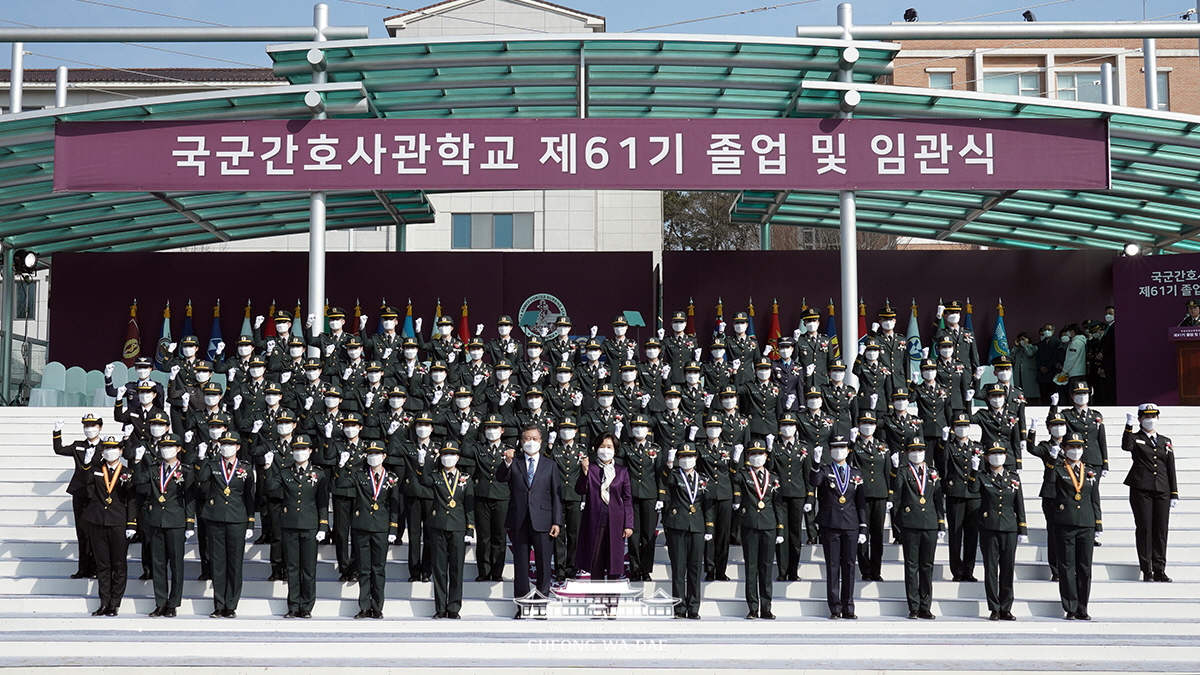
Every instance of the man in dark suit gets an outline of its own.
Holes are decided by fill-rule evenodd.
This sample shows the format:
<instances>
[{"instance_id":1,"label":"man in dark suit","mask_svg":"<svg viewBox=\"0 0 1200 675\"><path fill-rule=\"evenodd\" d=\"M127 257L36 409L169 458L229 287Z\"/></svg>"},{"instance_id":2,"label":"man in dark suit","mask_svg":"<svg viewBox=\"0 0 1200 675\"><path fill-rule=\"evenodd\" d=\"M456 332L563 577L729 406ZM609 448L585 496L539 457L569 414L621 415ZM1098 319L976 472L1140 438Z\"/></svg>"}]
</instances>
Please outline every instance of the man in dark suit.
<instances>
[{"instance_id":1,"label":"man in dark suit","mask_svg":"<svg viewBox=\"0 0 1200 675\"><path fill-rule=\"evenodd\" d=\"M505 526L508 531L514 554L514 598L521 598L529 593L529 550L533 548L537 572L537 588L542 595L548 596L550 591L551 539L557 537L564 521L559 473L553 460L541 457L542 439L540 426L535 422L523 427L520 435L522 455L516 458L513 448L505 449L505 462L496 467L496 478L500 482L509 484L510 498ZM514 618L522 618L519 609Z\"/></svg>"}]
</instances>

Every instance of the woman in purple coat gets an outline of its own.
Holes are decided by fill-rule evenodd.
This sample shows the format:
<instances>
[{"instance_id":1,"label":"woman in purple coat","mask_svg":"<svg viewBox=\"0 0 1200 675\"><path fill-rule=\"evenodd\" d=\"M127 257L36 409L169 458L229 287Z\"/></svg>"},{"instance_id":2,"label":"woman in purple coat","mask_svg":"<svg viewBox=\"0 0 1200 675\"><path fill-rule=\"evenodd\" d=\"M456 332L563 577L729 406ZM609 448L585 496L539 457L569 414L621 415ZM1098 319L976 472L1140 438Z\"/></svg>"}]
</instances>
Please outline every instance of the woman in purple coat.
<instances>
[{"instance_id":1,"label":"woman in purple coat","mask_svg":"<svg viewBox=\"0 0 1200 675\"><path fill-rule=\"evenodd\" d=\"M624 576L625 540L633 534L633 513L630 481L627 469L614 463L618 440L613 434L607 433L600 437L595 449L597 464L590 464L587 458L582 459L581 473L574 490L584 497L585 508L583 514L576 559L578 569L589 572L592 580L616 579Z\"/></svg>"}]
</instances>

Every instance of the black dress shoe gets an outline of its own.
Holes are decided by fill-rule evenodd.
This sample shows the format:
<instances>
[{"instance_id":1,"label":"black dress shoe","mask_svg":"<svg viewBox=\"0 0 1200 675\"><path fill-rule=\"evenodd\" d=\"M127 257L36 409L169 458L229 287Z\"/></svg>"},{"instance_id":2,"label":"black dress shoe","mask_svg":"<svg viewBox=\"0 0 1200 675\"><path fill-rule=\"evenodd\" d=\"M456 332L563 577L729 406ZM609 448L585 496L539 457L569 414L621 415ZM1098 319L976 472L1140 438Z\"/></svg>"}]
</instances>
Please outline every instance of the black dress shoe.
<instances>
[{"instance_id":1,"label":"black dress shoe","mask_svg":"<svg viewBox=\"0 0 1200 675\"><path fill-rule=\"evenodd\" d=\"M842 619L855 620L858 618L856 614L852 612L842 612Z\"/></svg>"},{"instance_id":2,"label":"black dress shoe","mask_svg":"<svg viewBox=\"0 0 1200 675\"><path fill-rule=\"evenodd\" d=\"M106 614L107 610L107 606L102 605L90 614L93 616L101 616Z\"/></svg>"},{"instance_id":3,"label":"black dress shoe","mask_svg":"<svg viewBox=\"0 0 1200 675\"><path fill-rule=\"evenodd\" d=\"M282 617L286 619L297 618L298 618L298 616L297 612L293 610L290 610Z\"/></svg>"},{"instance_id":4,"label":"black dress shoe","mask_svg":"<svg viewBox=\"0 0 1200 675\"><path fill-rule=\"evenodd\" d=\"M781 574L776 577L775 581L778 582L783 582L787 581L787 579L786 575L782 574Z\"/></svg>"},{"instance_id":5,"label":"black dress shoe","mask_svg":"<svg viewBox=\"0 0 1200 675\"><path fill-rule=\"evenodd\" d=\"M687 614L687 618L691 620L698 620L701 618L698 612L690 612Z\"/></svg>"},{"instance_id":6,"label":"black dress shoe","mask_svg":"<svg viewBox=\"0 0 1200 675\"><path fill-rule=\"evenodd\" d=\"M518 609L514 616L514 620L523 620L524 617L523 617L520 609Z\"/></svg>"},{"instance_id":7,"label":"black dress shoe","mask_svg":"<svg viewBox=\"0 0 1200 675\"><path fill-rule=\"evenodd\" d=\"M766 620L773 620L776 618L774 614L769 611L760 611L760 618Z\"/></svg>"},{"instance_id":8,"label":"black dress shoe","mask_svg":"<svg viewBox=\"0 0 1200 675\"><path fill-rule=\"evenodd\" d=\"M152 576L150 572L149 571L145 571L137 578L140 580L151 580Z\"/></svg>"},{"instance_id":9,"label":"black dress shoe","mask_svg":"<svg viewBox=\"0 0 1200 675\"><path fill-rule=\"evenodd\" d=\"M498 582L503 582L503 578L501 574L495 574L491 579L491 581Z\"/></svg>"},{"instance_id":10,"label":"black dress shoe","mask_svg":"<svg viewBox=\"0 0 1200 675\"><path fill-rule=\"evenodd\" d=\"M446 613L444 612L437 612L432 618L436 620L438 619L442 619L446 618Z\"/></svg>"},{"instance_id":11,"label":"black dress shoe","mask_svg":"<svg viewBox=\"0 0 1200 675\"><path fill-rule=\"evenodd\" d=\"M1059 575L1055 572L1051 574L1050 581L1053 582L1058 582L1059 580Z\"/></svg>"},{"instance_id":12,"label":"black dress shoe","mask_svg":"<svg viewBox=\"0 0 1200 675\"><path fill-rule=\"evenodd\" d=\"M413 575L415 576L410 576L407 581L410 583L415 583L420 581L420 576L418 575Z\"/></svg>"},{"instance_id":13,"label":"black dress shoe","mask_svg":"<svg viewBox=\"0 0 1200 675\"><path fill-rule=\"evenodd\" d=\"M964 581L962 577L957 575L953 575L951 581L954 582L959 582Z\"/></svg>"},{"instance_id":14,"label":"black dress shoe","mask_svg":"<svg viewBox=\"0 0 1200 675\"><path fill-rule=\"evenodd\" d=\"M267 537L263 535L254 540L253 544L258 545L263 545L269 543Z\"/></svg>"},{"instance_id":15,"label":"black dress shoe","mask_svg":"<svg viewBox=\"0 0 1200 675\"><path fill-rule=\"evenodd\" d=\"M377 610L372 610L372 617L375 619L383 619L384 617L382 614L381 610L375 609Z\"/></svg>"},{"instance_id":16,"label":"black dress shoe","mask_svg":"<svg viewBox=\"0 0 1200 675\"><path fill-rule=\"evenodd\" d=\"M832 620L837 620L842 618L842 616L840 612L831 612L830 616L828 617Z\"/></svg>"},{"instance_id":17,"label":"black dress shoe","mask_svg":"<svg viewBox=\"0 0 1200 675\"><path fill-rule=\"evenodd\" d=\"M362 609L352 618L357 619L361 619L370 618L372 615L371 610L367 609Z\"/></svg>"},{"instance_id":18,"label":"black dress shoe","mask_svg":"<svg viewBox=\"0 0 1200 675\"><path fill-rule=\"evenodd\" d=\"M918 612L914 610L915 611L910 611L907 618L910 619L916 619L920 618Z\"/></svg>"},{"instance_id":19,"label":"black dress shoe","mask_svg":"<svg viewBox=\"0 0 1200 675\"><path fill-rule=\"evenodd\" d=\"M109 606L106 610L104 615L106 616L113 617L118 616L118 608L114 606Z\"/></svg>"},{"instance_id":20,"label":"black dress shoe","mask_svg":"<svg viewBox=\"0 0 1200 675\"><path fill-rule=\"evenodd\" d=\"M285 580L281 576L273 572L267 579L267 581L272 582L280 581Z\"/></svg>"},{"instance_id":21,"label":"black dress shoe","mask_svg":"<svg viewBox=\"0 0 1200 675\"><path fill-rule=\"evenodd\" d=\"M1149 572L1142 572L1142 582L1151 582L1155 581L1154 575Z\"/></svg>"},{"instance_id":22,"label":"black dress shoe","mask_svg":"<svg viewBox=\"0 0 1200 675\"><path fill-rule=\"evenodd\" d=\"M997 621L1001 618L999 612L995 611L991 611L989 616L989 620L993 621Z\"/></svg>"},{"instance_id":23,"label":"black dress shoe","mask_svg":"<svg viewBox=\"0 0 1200 675\"><path fill-rule=\"evenodd\" d=\"M69 576L72 579L80 579L85 578L88 576L83 572L77 572Z\"/></svg>"},{"instance_id":24,"label":"black dress shoe","mask_svg":"<svg viewBox=\"0 0 1200 675\"><path fill-rule=\"evenodd\" d=\"M348 575L344 573L339 576L338 581L340 583L345 583L349 581L349 575Z\"/></svg>"},{"instance_id":25,"label":"black dress shoe","mask_svg":"<svg viewBox=\"0 0 1200 675\"><path fill-rule=\"evenodd\" d=\"M235 610L231 609L226 609L224 613L224 618L235 619L237 616Z\"/></svg>"},{"instance_id":26,"label":"black dress shoe","mask_svg":"<svg viewBox=\"0 0 1200 675\"><path fill-rule=\"evenodd\" d=\"M423 583L427 583L430 582L430 575L426 574L421 576L419 580Z\"/></svg>"},{"instance_id":27,"label":"black dress shoe","mask_svg":"<svg viewBox=\"0 0 1200 675\"><path fill-rule=\"evenodd\" d=\"M1164 573L1159 573L1154 575L1154 581L1159 582L1172 582L1172 579Z\"/></svg>"},{"instance_id":28,"label":"black dress shoe","mask_svg":"<svg viewBox=\"0 0 1200 675\"><path fill-rule=\"evenodd\" d=\"M748 620L753 620L758 618L758 613L755 611L749 611L745 618Z\"/></svg>"},{"instance_id":29,"label":"black dress shoe","mask_svg":"<svg viewBox=\"0 0 1200 675\"><path fill-rule=\"evenodd\" d=\"M1078 611L1080 612L1076 612L1076 618L1079 620L1088 621L1092 620L1091 619L1090 615L1082 611Z\"/></svg>"},{"instance_id":30,"label":"black dress shoe","mask_svg":"<svg viewBox=\"0 0 1200 675\"><path fill-rule=\"evenodd\" d=\"M160 617L163 615L164 607L156 607L153 611L148 614L149 617Z\"/></svg>"},{"instance_id":31,"label":"black dress shoe","mask_svg":"<svg viewBox=\"0 0 1200 675\"><path fill-rule=\"evenodd\" d=\"M1065 616L1064 617L1065 620L1076 620L1076 614L1072 612L1067 612Z\"/></svg>"},{"instance_id":32,"label":"black dress shoe","mask_svg":"<svg viewBox=\"0 0 1200 675\"><path fill-rule=\"evenodd\" d=\"M454 620L457 620L461 618L458 612L449 612L446 614L446 618Z\"/></svg>"},{"instance_id":33,"label":"black dress shoe","mask_svg":"<svg viewBox=\"0 0 1200 675\"><path fill-rule=\"evenodd\" d=\"M676 619L684 619L686 618L686 614L675 614L673 618Z\"/></svg>"},{"instance_id":34,"label":"black dress shoe","mask_svg":"<svg viewBox=\"0 0 1200 675\"><path fill-rule=\"evenodd\" d=\"M477 582L486 582L491 581L491 578L487 576L480 575L475 578L476 583Z\"/></svg>"},{"instance_id":35,"label":"black dress shoe","mask_svg":"<svg viewBox=\"0 0 1200 675\"><path fill-rule=\"evenodd\" d=\"M177 612L176 608L172 607L165 607L162 611L162 616L168 618L174 618L177 616Z\"/></svg>"},{"instance_id":36,"label":"black dress shoe","mask_svg":"<svg viewBox=\"0 0 1200 675\"><path fill-rule=\"evenodd\" d=\"M1015 621L1016 617L1012 613L1007 611L1002 611L1004 612L1000 612L1000 619L1007 621Z\"/></svg>"},{"instance_id":37,"label":"black dress shoe","mask_svg":"<svg viewBox=\"0 0 1200 675\"><path fill-rule=\"evenodd\" d=\"M874 575L873 580L874 581L879 582L883 582L884 578L880 575L876 574L878 575Z\"/></svg>"},{"instance_id":38,"label":"black dress shoe","mask_svg":"<svg viewBox=\"0 0 1200 675\"><path fill-rule=\"evenodd\" d=\"M308 619L312 618L311 612L306 610L302 610L296 613L298 618Z\"/></svg>"},{"instance_id":39,"label":"black dress shoe","mask_svg":"<svg viewBox=\"0 0 1200 675\"><path fill-rule=\"evenodd\" d=\"M861 580L864 581L872 581L874 580L873 576L865 574L861 576Z\"/></svg>"},{"instance_id":40,"label":"black dress shoe","mask_svg":"<svg viewBox=\"0 0 1200 675\"><path fill-rule=\"evenodd\" d=\"M215 609L211 614L210 612L209 618L225 618L225 610L221 609Z\"/></svg>"},{"instance_id":41,"label":"black dress shoe","mask_svg":"<svg viewBox=\"0 0 1200 675\"><path fill-rule=\"evenodd\" d=\"M1102 545L1102 543L1099 539L1095 539L1094 542L1094 546L1099 547L1103 546Z\"/></svg>"},{"instance_id":42,"label":"black dress shoe","mask_svg":"<svg viewBox=\"0 0 1200 675\"><path fill-rule=\"evenodd\" d=\"M211 574L207 573L201 573L197 578L197 580L202 581L209 581L212 579Z\"/></svg>"},{"instance_id":43,"label":"black dress shoe","mask_svg":"<svg viewBox=\"0 0 1200 675\"><path fill-rule=\"evenodd\" d=\"M977 583L979 580L972 575L967 575L962 577L961 581L966 582Z\"/></svg>"},{"instance_id":44,"label":"black dress shoe","mask_svg":"<svg viewBox=\"0 0 1200 675\"><path fill-rule=\"evenodd\" d=\"M922 619L931 620L935 619L937 617L928 610L922 610L918 612L918 617Z\"/></svg>"},{"instance_id":45,"label":"black dress shoe","mask_svg":"<svg viewBox=\"0 0 1200 675\"><path fill-rule=\"evenodd\" d=\"M359 580L359 575L355 573L347 575L347 581L351 583L357 583Z\"/></svg>"},{"instance_id":46,"label":"black dress shoe","mask_svg":"<svg viewBox=\"0 0 1200 675\"><path fill-rule=\"evenodd\" d=\"M787 581L799 581L800 579L799 575L797 574L789 574L787 577Z\"/></svg>"},{"instance_id":47,"label":"black dress shoe","mask_svg":"<svg viewBox=\"0 0 1200 675\"><path fill-rule=\"evenodd\" d=\"M809 546L815 545L819 543L818 539L814 537L811 537L807 539L807 545L811 545Z\"/></svg>"},{"instance_id":48,"label":"black dress shoe","mask_svg":"<svg viewBox=\"0 0 1200 675\"><path fill-rule=\"evenodd\" d=\"M704 580L706 581L710 581L710 582L715 580L715 574L710 572L706 574Z\"/></svg>"},{"instance_id":49,"label":"black dress shoe","mask_svg":"<svg viewBox=\"0 0 1200 675\"><path fill-rule=\"evenodd\" d=\"M730 577L727 574L723 573L716 576L716 580L721 581L731 581Z\"/></svg>"}]
</instances>

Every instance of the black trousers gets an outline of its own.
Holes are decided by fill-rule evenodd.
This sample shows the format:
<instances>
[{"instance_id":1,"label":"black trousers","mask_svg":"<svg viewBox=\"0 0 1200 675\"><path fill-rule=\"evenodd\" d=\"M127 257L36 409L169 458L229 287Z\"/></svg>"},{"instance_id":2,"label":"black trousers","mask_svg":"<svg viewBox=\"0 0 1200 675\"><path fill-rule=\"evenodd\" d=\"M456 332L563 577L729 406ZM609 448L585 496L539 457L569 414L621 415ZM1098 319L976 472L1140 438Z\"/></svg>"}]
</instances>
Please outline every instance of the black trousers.
<instances>
[{"instance_id":1,"label":"black trousers","mask_svg":"<svg viewBox=\"0 0 1200 675\"><path fill-rule=\"evenodd\" d=\"M822 528L821 534L827 571L827 598L831 613L854 613L854 592L855 588L854 571L858 534L858 530L849 530Z\"/></svg>"},{"instance_id":2,"label":"black trousers","mask_svg":"<svg viewBox=\"0 0 1200 675\"><path fill-rule=\"evenodd\" d=\"M552 549L551 538L548 532L535 532L526 515L525 521L516 528L508 531L512 546L514 562L514 598L524 597L529 591L530 552L532 549L536 566L536 586L541 594L548 596L550 591L550 557Z\"/></svg>"},{"instance_id":3,"label":"black trousers","mask_svg":"<svg viewBox=\"0 0 1200 675\"><path fill-rule=\"evenodd\" d=\"M152 552L152 580L156 607L165 607L178 608L181 604L183 585L185 528L162 528L147 526L146 531L149 538L149 546ZM143 541L143 550L147 548L147 543Z\"/></svg>"},{"instance_id":4,"label":"black trousers","mask_svg":"<svg viewBox=\"0 0 1200 675\"><path fill-rule=\"evenodd\" d=\"M745 598L750 611L758 613L771 611L773 580L771 573L777 530L759 530L743 527L741 531L742 548L745 559Z\"/></svg>"},{"instance_id":5,"label":"black trousers","mask_svg":"<svg viewBox=\"0 0 1200 675\"><path fill-rule=\"evenodd\" d=\"M887 498L866 498L867 528L867 542L859 546L858 557L860 572L865 577L875 577L880 576L884 544L884 528Z\"/></svg>"},{"instance_id":6,"label":"black trousers","mask_svg":"<svg viewBox=\"0 0 1200 675\"><path fill-rule=\"evenodd\" d=\"M282 502L274 499L268 499L265 504L263 515L263 528L267 535L269 543L269 555L272 573L281 577L286 577L286 566L284 561L281 520L282 512Z\"/></svg>"},{"instance_id":7,"label":"black trousers","mask_svg":"<svg viewBox=\"0 0 1200 675\"><path fill-rule=\"evenodd\" d=\"M298 611L310 612L315 604L316 588L316 573L317 553L316 530L306 530L283 528L282 533L284 556L288 579L288 609L293 612Z\"/></svg>"},{"instance_id":8,"label":"black trousers","mask_svg":"<svg viewBox=\"0 0 1200 675\"><path fill-rule=\"evenodd\" d=\"M199 556L201 561L201 575L212 579L213 571L210 540L207 521L199 518L196 523L196 533ZM204 499L200 498L196 503L195 507L196 513L200 513Z\"/></svg>"},{"instance_id":9,"label":"black trousers","mask_svg":"<svg viewBox=\"0 0 1200 675\"><path fill-rule=\"evenodd\" d=\"M784 497L783 501L785 506L785 528L781 531L785 541L777 547L777 555L779 576L798 576L798 568L800 563L802 547L807 533L803 525L804 516L803 509L806 497Z\"/></svg>"},{"instance_id":10,"label":"black trousers","mask_svg":"<svg viewBox=\"0 0 1200 675\"><path fill-rule=\"evenodd\" d=\"M578 537L582 518L581 501L564 501L562 502L564 514L564 528L554 542L555 556L555 576L560 579L567 579L573 577L576 573L576 553L578 545Z\"/></svg>"},{"instance_id":11,"label":"black trousers","mask_svg":"<svg viewBox=\"0 0 1200 675\"><path fill-rule=\"evenodd\" d=\"M1059 537L1057 530L1057 526L1054 522L1054 515L1055 507L1053 498L1043 498L1042 503L1042 508L1046 524L1047 536L1047 562L1054 574L1058 574L1058 553L1059 547L1054 544Z\"/></svg>"},{"instance_id":12,"label":"black trousers","mask_svg":"<svg viewBox=\"0 0 1200 675\"><path fill-rule=\"evenodd\" d=\"M432 571L432 559L429 544L430 532L428 526L428 520L432 507L433 500L414 497L405 497L409 541L408 558L408 568L410 578L426 578L430 576Z\"/></svg>"},{"instance_id":13,"label":"black trousers","mask_svg":"<svg viewBox=\"0 0 1200 675\"><path fill-rule=\"evenodd\" d=\"M78 562L77 573L86 577L95 576L96 572L95 558L92 546L90 531L90 525L82 518L83 508L86 502L85 495L72 495L72 504L76 534L78 545Z\"/></svg>"},{"instance_id":14,"label":"black trousers","mask_svg":"<svg viewBox=\"0 0 1200 675\"><path fill-rule=\"evenodd\" d=\"M351 537L356 553L359 593L359 610L376 610L381 612L384 601L386 576L385 572L388 547L388 532L374 532L358 529L352 529Z\"/></svg>"},{"instance_id":15,"label":"black trousers","mask_svg":"<svg viewBox=\"0 0 1200 675\"><path fill-rule=\"evenodd\" d=\"M1154 574L1163 574L1165 570L1170 508L1170 493L1143 490L1130 487L1130 502L1135 522L1135 538L1140 568L1143 573Z\"/></svg>"},{"instance_id":16,"label":"black trousers","mask_svg":"<svg viewBox=\"0 0 1200 675\"><path fill-rule=\"evenodd\" d=\"M1058 526L1056 530L1057 538L1054 543L1058 546L1059 578L1059 589L1064 611L1068 613L1086 613L1090 596L1091 574L1096 529L1088 527L1074 527Z\"/></svg>"},{"instance_id":17,"label":"black trousers","mask_svg":"<svg viewBox=\"0 0 1200 675\"><path fill-rule=\"evenodd\" d=\"M937 538L937 530L925 530L903 529L900 535L904 561L905 577L905 591L909 611L929 611L932 603L932 577Z\"/></svg>"},{"instance_id":18,"label":"black trousers","mask_svg":"<svg viewBox=\"0 0 1200 675\"><path fill-rule=\"evenodd\" d=\"M690 532L681 530L667 529L665 533L671 567L672 596L681 600L675 607L675 615L698 614L700 608L705 541L703 532Z\"/></svg>"},{"instance_id":19,"label":"black trousers","mask_svg":"<svg viewBox=\"0 0 1200 675\"><path fill-rule=\"evenodd\" d=\"M818 505L814 502L810 510L802 513L805 524L805 529L808 540L814 541L819 540L817 523L816 522Z\"/></svg>"},{"instance_id":20,"label":"black trousers","mask_svg":"<svg viewBox=\"0 0 1200 675\"><path fill-rule=\"evenodd\" d=\"M732 514L732 500L719 500L713 502L714 534L712 540L706 542L704 563L706 575L713 574L720 576L726 574L730 543L730 526Z\"/></svg>"},{"instance_id":21,"label":"black trousers","mask_svg":"<svg viewBox=\"0 0 1200 675\"><path fill-rule=\"evenodd\" d=\"M125 526L107 526L89 525L96 565L97 583L101 606L119 608L127 587L128 564L127 556L129 543L125 536Z\"/></svg>"},{"instance_id":22,"label":"black trousers","mask_svg":"<svg viewBox=\"0 0 1200 675\"><path fill-rule=\"evenodd\" d=\"M334 539L339 574L357 574L356 549L351 537L351 518L356 502L355 497L349 497L334 495L332 499L333 505L333 522L332 535Z\"/></svg>"},{"instance_id":23,"label":"black trousers","mask_svg":"<svg viewBox=\"0 0 1200 675\"><path fill-rule=\"evenodd\" d=\"M655 534L658 518L658 514L655 509L656 499L644 499L632 498L633 517L633 533L628 539L629 564L631 577L636 578L640 575L648 575L652 573L654 562Z\"/></svg>"},{"instance_id":24,"label":"black trousers","mask_svg":"<svg viewBox=\"0 0 1200 675\"><path fill-rule=\"evenodd\" d=\"M243 585L243 567L246 542L247 523L231 523L206 521L212 561L212 577L214 604L216 610L237 610Z\"/></svg>"},{"instance_id":25,"label":"black trousers","mask_svg":"<svg viewBox=\"0 0 1200 675\"><path fill-rule=\"evenodd\" d=\"M982 530L979 536L984 558L985 588L989 611L1011 612L1014 599L1014 576L1017 541L1017 533Z\"/></svg>"},{"instance_id":26,"label":"black trousers","mask_svg":"<svg viewBox=\"0 0 1200 675\"><path fill-rule=\"evenodd\" d=\"M950 571L955 578L973 576L976 563L979 544L979 532L977 528L977 519L980 509L980 498L970 499L954 497L946 497L946 515L950 555Z\"/></svg>"},{"instance_id":27,"label":"black trousers","mask_svg":"<svg viewBox=\"0 0 1200 675\"><path fill-rule=\"evenodd\" d=\"M434 600L436 613L459 612L462 604L463 575L466 545L464 539L467 532L457 531L431 530L431 538L432 544ZM539 574L543 560L539 558Z\"/></svg>"},{"instance_id":28,"label":"black trousers","mask_svg":"<svg viewBox=\"0 0 1200 675\"><path fill-rule=\"evenodd\" d=\"M477 575L484 578L500 578L505 564L505 538L504 523L508 507L508 500L476 498L475 505ZM572 566L574 560L572 548ZM569 503L564 502L564 508Z\"/></svg>"}]
</instances>

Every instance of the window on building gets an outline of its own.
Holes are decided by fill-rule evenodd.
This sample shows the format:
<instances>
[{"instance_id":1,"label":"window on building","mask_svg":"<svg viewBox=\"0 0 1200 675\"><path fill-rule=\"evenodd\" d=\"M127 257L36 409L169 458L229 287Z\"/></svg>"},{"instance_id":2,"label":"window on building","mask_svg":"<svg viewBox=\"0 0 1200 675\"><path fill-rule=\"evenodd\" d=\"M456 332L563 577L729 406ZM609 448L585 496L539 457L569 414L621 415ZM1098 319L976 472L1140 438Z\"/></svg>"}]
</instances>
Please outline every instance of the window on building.
<instances>
[{"instance_id":1,"label":"window on building","mask_svg":"<svg viewBox=\"0 0 1200 675\"><path fill-rule=\"evenodd\" d=\"M953 72L928 72L929 88L949 90L953 88Z\"/></svg>"},{"instance_id":2,"label":"window on building","mask_svg":"<svg viewBox=\"0 0 1200 675\"><path fill-rule=\"evenodd\" d=\"M1099 71L1094 72L1072 73L1057 73L1057 98L1064 100L1098 103L1103 102L1102 90Z\"/></svg>"},{"instance_id":3,"label":"window on building","mask_svg":"<svg viewBox=\"0 0 1200 675\"><path fill-rule=\"evenodd\" d=\"M530 249L534 248L533 225L533 213L514 213L504 214L477 213L473 214L452 214L452 249Z\"/></svg>"},{"instance_id":4,"label":"window on building","mask_svg":"<svg viewBox=\"0 0 1200 675\"><path fill-rule=\"evenodd\" d=\"M1041 72L1026 72L1024 73L993 73L985 74L981 84L982 91L990 93L1025 96L1042 96Z\"/></svg>"},{"instance_id":5,"label":"window on building","mask_svg":"<svg viewBox=\"0 0 1200 675\"><path fill-rule=\"evenodd\" d=\"M1157 109L1166 111L1170 110L1169 72L1157 72L1157 88L1158 104Z\"/></svg>"},{"instance_id":6,"label":"window on building","mask_svg":"<svg viewBox=\"0 0 1200 675\"><path fill-rule=\"evenodd\" d=\"M20 320L36 320L37 302L37 281L18 281L16 288L15 319Z\"/></svg>"}]
</instances>

